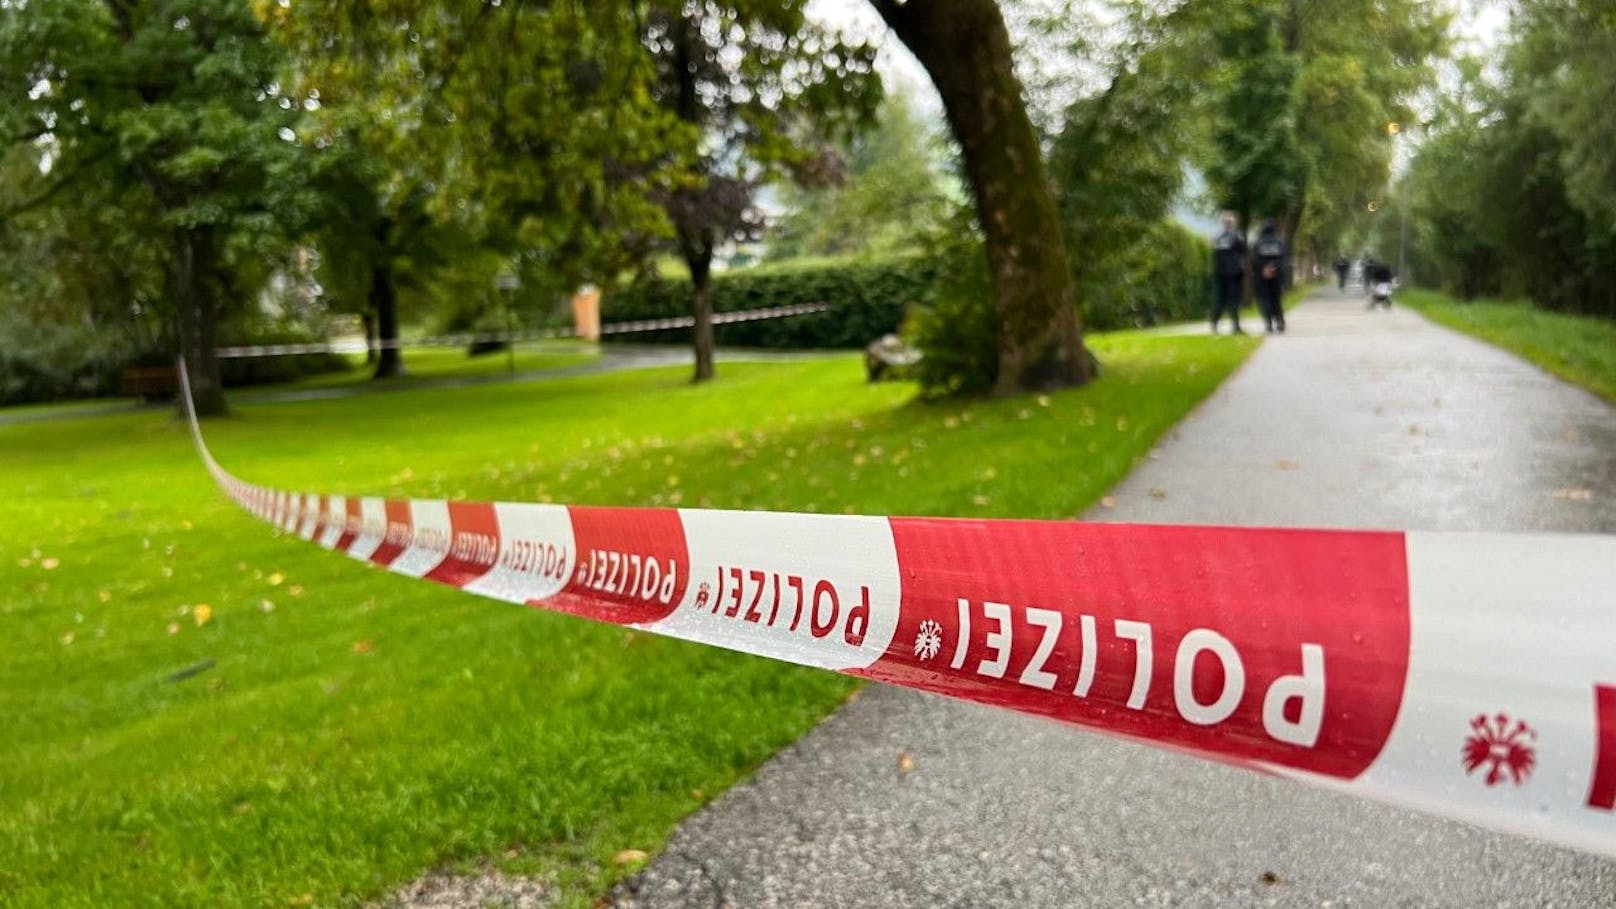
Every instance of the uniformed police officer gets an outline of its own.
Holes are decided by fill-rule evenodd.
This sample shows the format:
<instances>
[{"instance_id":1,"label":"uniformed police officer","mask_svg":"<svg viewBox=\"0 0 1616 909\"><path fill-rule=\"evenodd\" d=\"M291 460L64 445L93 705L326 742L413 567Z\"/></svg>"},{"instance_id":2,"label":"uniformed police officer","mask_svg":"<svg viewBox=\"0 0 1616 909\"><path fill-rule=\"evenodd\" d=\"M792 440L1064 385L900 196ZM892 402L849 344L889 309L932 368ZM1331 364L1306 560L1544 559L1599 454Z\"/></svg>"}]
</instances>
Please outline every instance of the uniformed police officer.
<instances>
[{"instance_id":1,"label":"uniformed police officer","mask_svg":"<svg viewBox=\"0 0 1616 909\"><path fill-rule=\"evenodd\" d=\"M1282 302L1286 245L1272 220L1263 224L1254 247L1258 304L1268 332L1284 332L1285 324Z\"/></svg>"},{"instance_id":2,"label":"uniformed police officer","mask_svg":"<svg viewBox=\"0 0 1616 909\"><path fill-rule=\"evenodd\" d=\"M1211 318L1212 333L1216 335L1221 315L1227 311L1235 334L1245 334L1240 326L1239 319L1245 264L1246 243L1244 237L1237 229L1237 221L1233 214L1225 213L1221 218L1222 232L1213 240L1213 275L1216 293Z\"/></svg>"}]
</instances>

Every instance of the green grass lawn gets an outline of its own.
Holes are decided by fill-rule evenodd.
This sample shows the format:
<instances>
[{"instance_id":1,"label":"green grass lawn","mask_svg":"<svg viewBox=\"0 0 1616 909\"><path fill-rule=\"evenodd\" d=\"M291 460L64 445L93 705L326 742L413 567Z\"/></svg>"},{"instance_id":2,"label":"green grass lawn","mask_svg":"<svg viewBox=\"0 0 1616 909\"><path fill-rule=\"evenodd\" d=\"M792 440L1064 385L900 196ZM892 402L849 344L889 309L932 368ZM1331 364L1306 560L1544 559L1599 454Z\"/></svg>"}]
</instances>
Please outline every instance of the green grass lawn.
<instances>
[{"instance_id":1,"label":"green grass lawn","mask_svg":"<svg viewBox=\"0 0 1616 909\"><path fill-rule=\"evenodd\" d=\"M402 353L407 375L382 381L383 385L406 386L454 378L500 377L509 374L513 363L517 374L542 371L589 362L598 357L598 350L592 345L569 341L517 342L513 358L504 351L473 356L467 354L465 347L427 347L406 349ZM311 376L277 388L324 388L362 385L371 381L372 366L366 365L364 355L344 355L353 368L349 371Z\"/></svg>"},{"instance_id":2,"label":"green grass lawn","mask_svg":"<svg viewBox=\"0 0 1616 909\"><path fill-rule=\"evenodd\" d=\"M539 611L519 609L388 574L275 532L238 510L211 486L182 427L166 411L143 412L0 428L0 611L7 632L0 646L0 903L20 907L360 905L427 869L484 860L552 880L568 905L585 906L634 866L613 861L622 849L657 850L676 823L813 725L857 687L851 679ZM205 427L223 464L250 482L337 493L873 513L1070 518L1086 508L1254 349L1246 339L1123 334L1093 339L1106 376L1087 389L1012 400L916 405L906 384L864 385L858 355L786 363L722 365L719 383L691 387L683 367L539 382L493 384L273 405L237 403L234 416Z\"/></svg>"},{"instance_id":3,"label":"green grass lawn","mask_svg":"<svg viewBox=\"0 0 1616 909\"><path fill-rule=\"evenodd\" d=\"M1399 292L1397 299L1437 322L1510 351L1553 374L1584 387L1611 401L1616 401L1616 322L1594 317L1568 315L1539 309L1522 302L1481 301L1464 303L1433 291L1411 288Z\"/></svg>"}]
</instances>

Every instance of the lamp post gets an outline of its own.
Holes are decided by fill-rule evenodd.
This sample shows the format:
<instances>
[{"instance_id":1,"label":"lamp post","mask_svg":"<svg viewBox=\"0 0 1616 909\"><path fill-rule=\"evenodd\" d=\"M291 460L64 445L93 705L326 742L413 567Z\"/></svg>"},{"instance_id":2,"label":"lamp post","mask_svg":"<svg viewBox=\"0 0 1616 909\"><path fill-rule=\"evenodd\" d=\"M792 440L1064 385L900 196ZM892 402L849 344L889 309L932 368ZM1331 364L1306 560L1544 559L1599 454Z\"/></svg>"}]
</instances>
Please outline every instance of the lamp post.
<instances>
[{"instance_id":1,"label":"lamp post","mask_svg":"<svg viewBox=\"0 0 1616 909\"><path fill-rule=\"evenodd\" d=\"M520 286L520 280L516 272L502 271L494 277L495 288L499 291L504 311L504 318L506 333L508 376L514 379L515 371L514 348L514 329L512 319L512 298Z\"/></svg>"},{"instance_id":2,"label":"lamp post","mask_svg":"<svg viewBox=\"0 0 1616 909\"><path fill-rule=\"evenodd\" d=\"M1408 209L1411 201L1408 190L1408 171L1405 167L1400 180L1402 186L1399 195L1399 238L1397 280L1401 283L1406 281L1406 263L1408 216ZM1394 152L1393 161L1399 164L1402 128L1398 122L1392 121L1387 124L1387 131L1392 139Z\"/></svg>"}]
</instances>

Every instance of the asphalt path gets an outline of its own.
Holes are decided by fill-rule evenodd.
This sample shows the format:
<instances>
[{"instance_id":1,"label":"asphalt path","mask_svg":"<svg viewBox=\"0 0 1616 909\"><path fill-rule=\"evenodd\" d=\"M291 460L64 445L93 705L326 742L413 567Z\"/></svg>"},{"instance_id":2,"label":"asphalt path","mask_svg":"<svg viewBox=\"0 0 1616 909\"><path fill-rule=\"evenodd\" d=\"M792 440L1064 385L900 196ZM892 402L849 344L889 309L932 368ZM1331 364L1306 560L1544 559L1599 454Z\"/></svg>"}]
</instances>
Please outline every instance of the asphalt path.
<instances>
[{"instance_id":1,"label":"asphalt path","mask_svg":"<svg viewBox=\"0 0 1616 909\"><path fill-rule=\"evenodd\" d=\"M683 825L656 860L613 895L621 907L1054 907L1144 905L1411 906L1616 906L1616 862L1321 790L1018 715L876 684ZM1327 290L1291 313L1289 334L1272 339L1087 518L1104 521L1459 530L1616 532L1616 408L1505 353L1437 327L1408 311L1366 312L1361 298Z\"/></svg>"}]
</instances>

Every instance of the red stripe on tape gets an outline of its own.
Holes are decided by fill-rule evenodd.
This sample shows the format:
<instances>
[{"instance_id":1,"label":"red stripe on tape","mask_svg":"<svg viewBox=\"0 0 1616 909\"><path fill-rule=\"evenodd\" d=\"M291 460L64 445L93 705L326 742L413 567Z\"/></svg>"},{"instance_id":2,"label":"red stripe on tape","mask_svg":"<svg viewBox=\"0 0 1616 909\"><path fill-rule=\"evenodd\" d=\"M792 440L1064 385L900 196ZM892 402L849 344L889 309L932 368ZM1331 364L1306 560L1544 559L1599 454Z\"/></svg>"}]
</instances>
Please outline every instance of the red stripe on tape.
<instances>
[{"instance_id":1,"label":"red stripe on tape","mask_svg":"<svg viewBox=\"0 0 1616 909\"><path fill-rule=\"evenodd\" d=\"M369 560L378 565L389 566L410 544L413 539L413 523L409 502L397 500L388 500L384 502L385 516L385 527L380 545L370 554Z\"/></svg>"},{"instance_id":2,"label":"red stripe on tape","mask_svg":"<svg viewBox=\"0 0 1616 909\"><path fill-rule=\"evenodd\" d=\"M1616 810L1616 686L1606 685L1596 685L1594 689L1595 694L1596 748L1593 776L1587 802L1587 806L1608 811Z\"/></svg>"},{"instance_id":3,"label":"red stripe on tape","mask_svg":"<svg viewBox=\"0 0 1616 909\"><path fill-rule=\"evenodd\" d=\"M984 522L896 518L891 521L903 578L903 612L891 646L868 676L1244 761L1262 761L1347 779L1357 775L1380 753L1398 713L1409 653L1407 576L1402 534L1307 532L1004 521Z\"/></svg>"},{"instance_id":4,"label":"red stripe on tape","mask_svg":"<svg viewBox=\"0 0 1616 909\"><path fill-rule=\"evenodd\" d=\"M576 563L564 589L543 604L570 613L619 623L642 624L665 618L682 602L688 581L690 560L684 529L676 509L634 509L569 506L576 548Z\"/></svg>"},{"instance_id":5,"label":"red stripe on tape","mask_svg":"<svg viewBox=\"0 0 1616 909\"><path fill-rule=\"evenodd\" d=\"M449 553L424 578L459 587L487 574L495 565L501 548L501 533L493 505L484 503L447 503L451 527Z\"/></svg>"}]
</instances>

